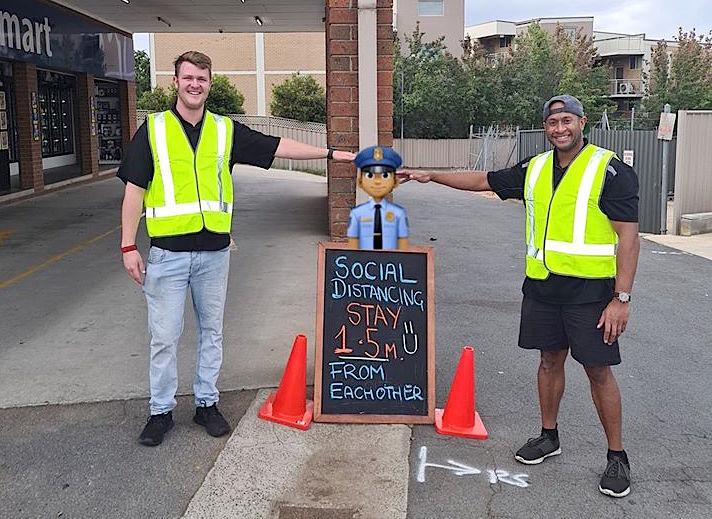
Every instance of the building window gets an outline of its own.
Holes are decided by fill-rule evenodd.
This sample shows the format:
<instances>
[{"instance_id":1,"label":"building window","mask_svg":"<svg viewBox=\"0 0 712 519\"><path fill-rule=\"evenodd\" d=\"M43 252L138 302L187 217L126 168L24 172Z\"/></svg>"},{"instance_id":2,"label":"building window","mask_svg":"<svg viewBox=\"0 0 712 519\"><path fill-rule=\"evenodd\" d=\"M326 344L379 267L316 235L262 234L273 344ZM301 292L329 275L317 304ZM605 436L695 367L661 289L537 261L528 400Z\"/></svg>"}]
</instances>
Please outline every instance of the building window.
<instances>
[{"instance_id":1,"label":"building window","mask_svg":"<svg viewBox=\"0 0 712 519\"><path fill-rule=\"evenodd\" d=\"M70 155L74 153L74 135L73 131L74 111L74 77L45 71L38 71L38 101L40 113L41 145L42 157L45 158L63 155Z\"/></svg>"},{"instance_id":2,"label":"building window","mask_svg":"<svg viewBox=\"0 0 712 519\"><path fill-rule=\"evenodd\" d=\"M640 57L638 56L630 56L629 68L632 70L635 70L640 68Z\"/></svg>"},{"instance_id":3,"label":"building window","mask_svg":"<svg viewBox=\"0 0 712 519\"><path fill-rule=\"evenodd\" d=\"M418 0L418 16L444 16L444 0Z\"/></svg>"},{"instance_id":4,"label":"building window","mask_svg":"<svg viewBox=\"0 0 712 519\"><path fill-rule=\"evenodd\" d=\"M499 43L499 47L501 48L505 48L509 47L509 42L510 44L509 38L506 36L500 36Z\"/></svg>"}]
</instances>

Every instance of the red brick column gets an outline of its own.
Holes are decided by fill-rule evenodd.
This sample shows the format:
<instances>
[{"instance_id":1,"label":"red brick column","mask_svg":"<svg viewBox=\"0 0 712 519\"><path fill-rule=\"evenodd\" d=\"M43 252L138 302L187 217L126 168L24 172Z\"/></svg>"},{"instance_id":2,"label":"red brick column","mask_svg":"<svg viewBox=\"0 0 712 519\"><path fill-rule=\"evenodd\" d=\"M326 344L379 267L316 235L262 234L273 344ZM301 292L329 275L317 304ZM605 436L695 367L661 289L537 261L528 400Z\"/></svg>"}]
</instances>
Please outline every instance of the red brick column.
<instances>
[{"instance_id":1,"label":"red brick column","mask_svg":"<svg viewBox=\"0 0 712 519\"><path fill-rule=\"evenodd\" d=\"M38 83L36 66L28 63L13 62L13 71L14 90L16 99L16 112L18 136L18 150L19 172L21 189L33 189L37 191L42 191L44 187L41 147L41 141L33 139L32 104L33 93L37 107L37 113L39 117Z\"/></svg>"},{"instance_id":2,"label":"red brick column","mask_svg":"<svg viewBox=\"0 0 712 519\"><path fill-rule=\"evenodd\" d=\"M330 147L347 150L357 151L359 147L358 92L358 0L327 0L326 15L327 127L327 142ZM378 0L377 7L377 66L379 145L392 146L392 131L392 79L393 63L392 0ZM356 193L355 168L349 164L330 162L328 166L328 187L329 231L332 239L341 241L345 238L350 208L354 206Z\"/></svg>"},{"instance_id":3,"label":"red brick column","mask_svg":"<svg viewBox=\"0 0 712 519\"><path fill-rule=\"evenodd\" d=\"M327 0L325 29L326 37L326 61L327 83L326 91L327 109L327 146L353 151L358 151L358 87L357 56L358 17L357 0ZM350 164L329 162L328 167L328 190L329 232L332 240L343 240L346 234L349 212L355 202L355 168Z\"/></svg>"},{"instance_id":4,"label":"red brick column","mask_svg":"<svg viewBox=\"0 0 712 519\"><path fill-rule=\"evenodd\" d=\"M92 102L96 106L94 82L94 77L87 74L77 74L77 108L79 125L78 126L78 143L79 161L83 175L91 175L95 178L99 173L99 167L98 160L99 156L98 147L98 125L96 120L92 121Z\"/></svg>"},{"instance_id":5,"label":"red brick column","mask_svg":"<svg viewBox=\"0 0 712 519\"><path fill-rule=\"evenodd\" d=\"M137 129L137 124L136 105L137 103L135 82L129 81L119 81L119 103L121 110L121 120L122 150L124 154L127 150L130 142Z\"/></svg>"}]
</instances>

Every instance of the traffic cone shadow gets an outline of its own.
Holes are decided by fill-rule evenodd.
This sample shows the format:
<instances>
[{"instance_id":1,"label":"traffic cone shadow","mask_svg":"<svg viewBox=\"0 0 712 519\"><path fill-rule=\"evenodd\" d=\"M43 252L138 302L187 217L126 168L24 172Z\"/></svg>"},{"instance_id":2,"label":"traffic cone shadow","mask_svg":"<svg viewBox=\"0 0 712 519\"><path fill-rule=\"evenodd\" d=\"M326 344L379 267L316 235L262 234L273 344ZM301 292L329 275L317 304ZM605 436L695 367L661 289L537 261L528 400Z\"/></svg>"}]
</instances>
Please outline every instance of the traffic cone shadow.
<instances>
[{"instance_id":1,"label":"traffic cone shadow","mask_svg":"<svg viewBox=\"0 0 712 519\"><path fill-rule=\"evenodd\" d=\"M476 439L488 439L488 433L475 409L474 356L474 351L472 347L466 345L463 349L444 410L440 409L435 409L435 430L440 434L457 436Z\"/></svg>"},{"instance_id":2,"label":"traffic cone shadow","mask_svg":"<svg viewBox=\"0 0 712 519\"><path fill-rule=\"evenodd\" d=\"M259 418L303 430L308 430L313 417L313 400L306 400L306 381L307 337L301 334L296 336L291 353L278 389L270 394L258 413Z\"/></svg>"}]
</instances>

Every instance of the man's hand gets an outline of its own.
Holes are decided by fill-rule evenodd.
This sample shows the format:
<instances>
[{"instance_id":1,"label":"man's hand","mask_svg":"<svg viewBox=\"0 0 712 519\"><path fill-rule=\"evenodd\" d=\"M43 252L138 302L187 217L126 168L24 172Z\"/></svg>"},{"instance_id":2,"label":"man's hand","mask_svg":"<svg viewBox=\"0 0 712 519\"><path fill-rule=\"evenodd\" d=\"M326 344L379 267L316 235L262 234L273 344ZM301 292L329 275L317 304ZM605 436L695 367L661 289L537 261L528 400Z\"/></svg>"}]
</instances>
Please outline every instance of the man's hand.
<instances>
[{"instance_id":1,"label":"man's hand","mask_svg":"<svg viewBox=\"0 0 712 519\"><path fill-rule=\"evenodd\" d=\"M612 345L625 330L629 318L630 310L630 303L622 303L614 298L606 307L602 313L597 326L598 329L603 328L604 332L603 339L606 344Z\"/></svg>"},{"instance_id":2,"label":"man's hand","mask_svg":"<svg viewBox=\"0 0 712 519\"><path fill-rule=\"evenodd\" d=\"M338 150L333 150L333 160L338 161L346 162L350 162L354 160L356 156L354 153L346 151Z\"/></svg>"},{"instance_id":3,"label":"man's hand","mask_svg":"<svg viewBox=\"0 0 712 519\"><path fill-rule=\"evenodd\" d=\"M432 179L432 172L428 171L424 171L412 170L405 169L397 171L396 176L400 179L400 183L404 183L410 180L415 180L421 183L429 183Z\"/></svg>"},{"instance_id":4,"label":"man's hand","mask_svg":"<svg viewBox=\"0 0 712 519\"><path fill-rule=\"evenodd\" d=\"M129 276L140 285L143 285L142 276L145 272L144 264L140 254L137 250L135 250L123 254L123 260L124 266Z\"/></svg>"}]
</instances>

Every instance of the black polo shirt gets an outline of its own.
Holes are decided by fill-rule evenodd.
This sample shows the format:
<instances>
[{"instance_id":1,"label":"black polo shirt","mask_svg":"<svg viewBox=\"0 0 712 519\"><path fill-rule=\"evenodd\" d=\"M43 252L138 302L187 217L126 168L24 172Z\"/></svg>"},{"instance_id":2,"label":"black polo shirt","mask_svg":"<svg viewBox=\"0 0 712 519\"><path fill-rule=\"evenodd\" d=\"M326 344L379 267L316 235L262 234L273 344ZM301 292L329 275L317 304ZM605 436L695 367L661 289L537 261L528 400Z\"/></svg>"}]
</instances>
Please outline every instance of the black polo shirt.
<instances>
[{"instance_id":1,"label":"black polo shirt","mask_svg":"<svg viewBox=\"0 0 712 519\"><path fill-rule=\"evenodd\" d=\"M583 304L611 299L614 289L615 278L605 279L585 279L558 275L551 273L546 280L537 280L526 277L522 289L523 295L552 304ZM638 178L633 168L614 157L610 162L607 170L598 208L612 221L631 222L638 222ZM523 200L526 171L532 156L510 168L487 173L488 182L493 191L503 200L512 198ZM555 190L568 168L561 168L556 151L554 149L554 164L553 185Z\"/></svg>"},{"instance_id":2,"label":"black polo shirt","mask_svg":"<svg viewBox=\"0 0 712 519\"><path fill-rule=\"evenodd\" d=\"M233 140L230 161L230 171L236 163L252 165L266 169L271 167L280 138L263 134L233 120ZM147 124L145 121L138 129L131 142L118 171L117 176L125 183L129 182L139 187L147 189L154 176L154 164L149 139ZM221 250L230 244L230 234L213 233L204 228L199 232L185 235L155 238L151 238L151 245L176 252L193 251L208 251ZM174 105L171 110L181 123L194 151L196 149L202 128L203 118L194 126L182 118Z\"/></svg>"}]
</instances>

